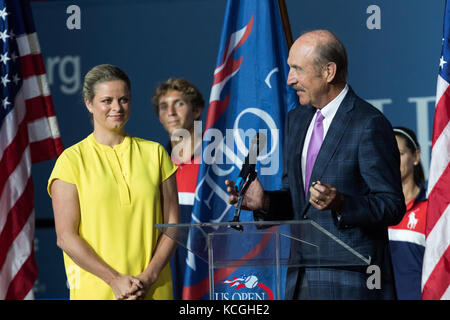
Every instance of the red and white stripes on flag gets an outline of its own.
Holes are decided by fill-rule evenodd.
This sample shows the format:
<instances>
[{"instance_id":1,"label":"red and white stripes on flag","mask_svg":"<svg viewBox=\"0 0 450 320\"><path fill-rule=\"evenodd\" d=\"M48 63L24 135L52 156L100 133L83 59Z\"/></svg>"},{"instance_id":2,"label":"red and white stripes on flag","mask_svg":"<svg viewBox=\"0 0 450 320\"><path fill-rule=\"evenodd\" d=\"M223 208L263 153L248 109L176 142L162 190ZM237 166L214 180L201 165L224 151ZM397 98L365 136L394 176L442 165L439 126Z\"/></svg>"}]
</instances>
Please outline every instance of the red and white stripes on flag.
<instances>
[{"instance_id":1,"label":"red and white stripes on flag","mask_svg":"<svg viewBox=\"0 0 450 320\"><path fill-rule=\"evenodd\" d=\"M31 168L32 163L57 157L63 149L52 101L47 83L43 61L36 33L13 34L18 32L12 29L12 22L2 16L5 26L4 31L7 36L3 41L3 58L0 63L6 65L2 70L2 99L1 103L2 113L0 135L0 299L33 299L32 287L37 276L37 268L34 256L33 244L34 236L34 201ZM1 9L8 15L19 6L16 0L14 8L7 8L4 0ZM28 5L23 0L20 5ZM19 67L15 68L15 62Z\"/></svg>"},{"instance_id":2,"label":"red and white stripes on flag","mask_svg":"<svg viewBox=\"0 0 450 320\"><path fill-rule=\"evenodd\" d=\"M442 53L437 84L436 103L433 130L431 164L428 182L428 205L425 235L426 239L426 244L422 274L422 299L450 299L450 169L449 165L450 161L450 90L449 86L450 68L447 62L450 57L450 5L446 1L446 11L444 21L444 32Z\"/></svg>"},{"instance_id":3,"label":"red and white stripes on flag","mask_svg":"<svg viewBox=\"0 0 450 320\"><path fill-rule=\"evenodd\" d=\"M449 166L450 158L450 92L449 83L440 76L438 76L438 86L433 131L432 150L430 172L428 183L428 203L426 233L426 243L422 275L422 299L450 299L450 196L450 170Z\"/></svg>"}]
</instances>

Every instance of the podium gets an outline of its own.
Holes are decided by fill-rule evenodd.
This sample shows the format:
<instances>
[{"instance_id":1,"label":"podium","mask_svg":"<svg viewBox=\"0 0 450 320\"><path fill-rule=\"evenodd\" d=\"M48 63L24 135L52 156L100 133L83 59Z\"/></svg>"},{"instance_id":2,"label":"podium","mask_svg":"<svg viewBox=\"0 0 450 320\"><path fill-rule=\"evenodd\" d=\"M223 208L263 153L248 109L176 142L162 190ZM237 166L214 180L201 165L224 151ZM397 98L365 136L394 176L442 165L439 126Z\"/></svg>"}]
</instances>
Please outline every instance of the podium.
<instances>
[{"instance_id":1,"label":"podium","mask_svg":"<svg viewBox=\"0 0 450 320\"><path fill-rule=\"evenodd\" d=\"M211 300L222 299L283 299L282 287L286 268L315 268L347 266L370 266L370 258L362 255L315 222L310 220L294 221L231 222L184 224L156 224L158 229L199 258L208 263L209 277L209 296ZM229 277L235 270L243 270L240 276ZM243 227L243 231L235 230L238 226ZM231 293L224 289L234 289Z\"/></svg>"}]
</instances>

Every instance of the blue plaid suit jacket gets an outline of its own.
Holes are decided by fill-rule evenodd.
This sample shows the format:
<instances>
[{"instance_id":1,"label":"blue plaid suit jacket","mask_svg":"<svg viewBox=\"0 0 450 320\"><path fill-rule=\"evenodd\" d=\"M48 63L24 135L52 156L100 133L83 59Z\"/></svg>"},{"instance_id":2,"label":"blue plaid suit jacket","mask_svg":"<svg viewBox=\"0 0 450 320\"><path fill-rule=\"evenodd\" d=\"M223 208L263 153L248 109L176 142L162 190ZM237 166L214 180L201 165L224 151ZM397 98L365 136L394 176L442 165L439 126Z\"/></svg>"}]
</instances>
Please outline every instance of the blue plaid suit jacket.
<instances>
[{"instance_id":1,"label":"blue plaid suit jacket","mask_svg":"<svg viewBox=\"0 0 450 320\"><path fill-rule=\"evenodd\" d=\"M332 185L345 197L340 221L336 218L336 214L330 211L319 211L312 206L307 209L305 217L300 216L308 202L309 195L305 198L301 167L301 154L307 130L316 110L313 106L301 106L288 113L284 151L283 190L267 192L270 197L270 212L262 218L266 220L310 219L316 222L361 254L371 258L371 264L379 266L381 273L381 289L368 289L367 284L368 277L367 268L342 267L336 268L308 268L301 270L294 268L288 270L285 297L289 300L299 296L293 292L300 281L307 280L309 298L316 299L395 299L395 293L391 261L388 246L387 226L399 224L404 214L405 209L400 172L400 156L391 125L381 112L360 98L350 89L335 115L317 157L310 180ZM291 244L291 259L298 253L298 248ZM335 249L331 244L324 252L332 256ZM260 220L262 215L255 213L255 220Z\"/></svg>"}]
</instances>

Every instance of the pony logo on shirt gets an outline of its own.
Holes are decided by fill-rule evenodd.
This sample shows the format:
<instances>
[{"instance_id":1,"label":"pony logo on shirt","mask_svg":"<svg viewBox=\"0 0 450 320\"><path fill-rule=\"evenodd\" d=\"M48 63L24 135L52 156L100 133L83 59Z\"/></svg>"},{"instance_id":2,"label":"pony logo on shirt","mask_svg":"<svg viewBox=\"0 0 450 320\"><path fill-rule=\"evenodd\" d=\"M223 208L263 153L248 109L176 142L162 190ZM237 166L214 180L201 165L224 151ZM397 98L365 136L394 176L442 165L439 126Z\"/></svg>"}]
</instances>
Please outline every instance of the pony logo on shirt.
<instances>
[{"instance_id":1,"label":"pony logo on shirt","mask_svg":"<svg viewBox=\"0 0 450 320\"><path fill-rule=\"evenodd\" d=\"M416 226L418 222L418 220L415 216L415 212L414 211L412 212L408 215L409 220L407 226L408 229L415 229Z\"/></svg>"}]
</instances>

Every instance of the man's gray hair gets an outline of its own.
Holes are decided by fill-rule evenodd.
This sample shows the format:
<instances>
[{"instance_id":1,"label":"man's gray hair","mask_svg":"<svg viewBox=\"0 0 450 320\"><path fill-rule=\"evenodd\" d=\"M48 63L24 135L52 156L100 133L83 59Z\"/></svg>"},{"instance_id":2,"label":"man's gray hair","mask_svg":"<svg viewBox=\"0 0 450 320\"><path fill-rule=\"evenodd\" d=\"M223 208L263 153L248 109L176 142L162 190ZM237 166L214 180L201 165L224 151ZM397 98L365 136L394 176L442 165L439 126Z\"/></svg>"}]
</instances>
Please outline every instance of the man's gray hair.
<instances>
[{"instance_id":1,"label":"man's gray hair","mask_svg":"<svg viewBox=\"0 0 450 320\"><path fill-rule=\"evenodd\" d=\"M348 69L348 62L346 50L344 46L340 40L330 31L326 30L316 30L320 34L325 35L318 43L316 47L316 55L315 59L317 72L319 72L327 63L332 62L336 63L337 69L335 78L333 82L345 82L347 77ZM318 34L314 31L310 31L312 32Z\"/></svg>"}]
</instances>

